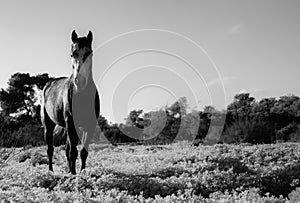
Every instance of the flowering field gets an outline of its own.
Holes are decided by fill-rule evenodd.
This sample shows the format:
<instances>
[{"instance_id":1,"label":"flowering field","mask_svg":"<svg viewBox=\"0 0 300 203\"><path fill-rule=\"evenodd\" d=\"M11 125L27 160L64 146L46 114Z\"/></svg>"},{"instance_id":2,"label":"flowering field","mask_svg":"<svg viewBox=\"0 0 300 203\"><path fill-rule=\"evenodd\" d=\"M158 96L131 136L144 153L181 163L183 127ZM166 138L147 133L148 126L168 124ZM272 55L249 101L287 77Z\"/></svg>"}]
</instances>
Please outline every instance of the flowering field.
<instances>
[{"instance_id":1,"label":"flowering field","mask_svg":"<svg viewBox=\"0 0 300 203\"><path fill-rule=\"evenodd\" d=\"M300 202L300 144L287 143L289 144L260 145L248 146L221 145L192 147L189 143L178 143L164 146L131 146L91 145L87 165L87 169L76 175L68 175L64 147L55 147L54 158L54 173L48 171L46 147L30 148L0 148L0 198L1 202L171 202L281 202ZM77 172L79 169L81 160L77 160Z\"/></svg>"}]
</instances>

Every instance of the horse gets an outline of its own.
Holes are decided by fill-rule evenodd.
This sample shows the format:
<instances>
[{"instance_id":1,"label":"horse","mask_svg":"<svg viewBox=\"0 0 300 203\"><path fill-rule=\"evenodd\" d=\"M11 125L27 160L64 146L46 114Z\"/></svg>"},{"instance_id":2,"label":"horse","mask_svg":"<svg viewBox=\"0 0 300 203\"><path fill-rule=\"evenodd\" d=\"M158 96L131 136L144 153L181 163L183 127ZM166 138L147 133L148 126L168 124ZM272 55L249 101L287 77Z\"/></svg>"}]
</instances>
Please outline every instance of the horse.
<instances>
[{"instance_id":1,"label":"horse","mask_svg":"<svg viewBox=\"0 0 300 203\"><path fill-rule=\"evenodd\" d=\"M99 118L100 104L99 95L93 78L92 69L92 57L93 53L92 46L93 35L90 30L86 37L78 37L77 33L73 30L71 37L72 44L70 57L73 70L71 76L56 78L48 82L43 89L41 105L41 119L44 130L44 137L47 144L47 153L49 161L49 170L53 172L52 160L54 148L53 145L53 132L56 126L63 128L66 132L67 138L65 149L69 169L69 173L76 174L76 161L78 154L77 147L79 140L77 131L80 126L83 131L83 134L81 142L83 147L80 152L81 162L82 160L81 170L85 169L86 165L86 160L88 156L88 147L96 127L98 116Z\"/></svg>"}]
</instances>

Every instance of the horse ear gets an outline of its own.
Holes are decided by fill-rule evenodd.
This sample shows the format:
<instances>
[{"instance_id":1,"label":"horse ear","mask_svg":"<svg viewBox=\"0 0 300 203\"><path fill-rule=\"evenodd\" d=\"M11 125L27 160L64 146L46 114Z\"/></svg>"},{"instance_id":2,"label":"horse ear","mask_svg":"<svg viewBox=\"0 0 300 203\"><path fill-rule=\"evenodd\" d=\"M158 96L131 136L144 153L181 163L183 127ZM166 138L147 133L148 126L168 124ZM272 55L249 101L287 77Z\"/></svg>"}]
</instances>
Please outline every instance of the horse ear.
<instances>
[{"instance_id":1,"label":"horse ear","mask_svg":"<svg viewBox=\"0 0 300 203\"><path fill-rule=\"evenodd\" d=\"M71 37L72 42L75 43L76 43L78 38L77 34L75 30L73 30Z\"/></svg>"},{"instance_id":2,"label":"horse ear","mask_svg":"<svg viewBox=\"0 0 300 203\"><path fill-rule=\"evenodd\" d=\"M91 43L93 39L93 35L91 31L90 30L87 36L87 38Z\"/></svg>"}]
</instances>

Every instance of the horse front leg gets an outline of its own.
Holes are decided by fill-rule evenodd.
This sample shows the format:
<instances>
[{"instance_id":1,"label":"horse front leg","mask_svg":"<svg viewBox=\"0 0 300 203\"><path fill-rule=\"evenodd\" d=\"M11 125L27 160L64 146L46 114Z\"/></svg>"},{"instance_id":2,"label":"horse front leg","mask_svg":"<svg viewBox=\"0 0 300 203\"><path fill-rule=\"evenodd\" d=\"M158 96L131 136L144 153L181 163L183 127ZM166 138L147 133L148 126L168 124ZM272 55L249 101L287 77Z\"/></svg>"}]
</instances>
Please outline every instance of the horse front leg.
<instances>
[{"instance_id":1,"label":"horse front leg","mask_svg":"<svg viewBox=\"0 0 300 203\"><path fill-rule=\"evenodd\" d=\"M67 118L67 140L66 153L68 153L67 157L69 164L69 171L73 174L75 175L76 173L76 161L78 154L77 148L78 136L72 118Z\"/></svg>"},{"instance_id":2,"label":"horse front leg","mask_svg":"<svg viewBox=\"0 0 300 203\"><path fill-rule=\"evenodd\" d=\"M88 130L88 131L83 133L82 140L81 139L82 144L82 148L80 154L81 159L82 163L81 168L81 172L84 168L85 170L86 165L86 161L88 156L88 149L90 141L91 140L93 131L92 130Z\"/></svg>"}]
</instances>

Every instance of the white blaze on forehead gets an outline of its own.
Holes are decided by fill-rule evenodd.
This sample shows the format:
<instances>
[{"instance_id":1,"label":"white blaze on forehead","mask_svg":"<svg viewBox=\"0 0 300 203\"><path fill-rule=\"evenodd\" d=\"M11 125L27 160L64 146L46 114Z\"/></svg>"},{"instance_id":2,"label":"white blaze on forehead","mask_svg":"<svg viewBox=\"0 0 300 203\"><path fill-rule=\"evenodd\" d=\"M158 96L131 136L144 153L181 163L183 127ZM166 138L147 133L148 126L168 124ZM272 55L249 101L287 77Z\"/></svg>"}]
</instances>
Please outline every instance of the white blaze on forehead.
<instances>
[{"instance_id":1,"label":"white blaze on forehead","mask_svg":"<svg viewBox=\"0 0 300 203\"><path fill-rule=\"evenodd\" d=\"M75 81L77 78L79 82L82 82L83 77L85 79L83 80L85 84L80 84L80 88L85 88L89 79L89 76L91 72L92 64L92 55L87 56L86 60L83 63L83 56L84 55L80 54L80 57L76 59L72 57L72 59L71 60L74 68L73 69L73 74ZM75 82L75 86L77 86L76 84Z\"/></svg>"},{"instance_id":2,"label":"white blaze on forehead","mask_svg":"<svg viewBox=\"0 0 300 203\"><path fill-rule=\"evenodd\" d=\"M77 76L78 70L79 72L80 65L80 61L72 57L71 60L73 67L73 73L75 79Z\"/></svg>"}]
</instances>

